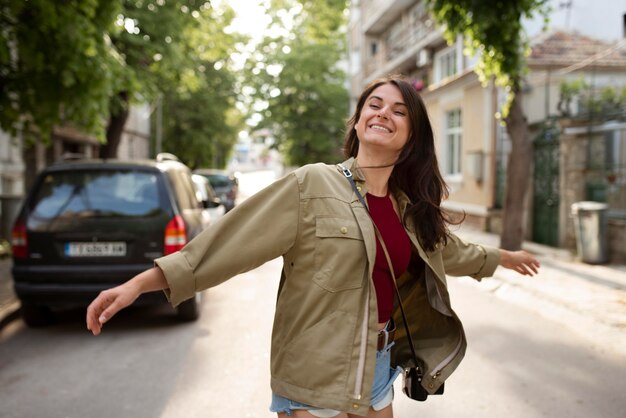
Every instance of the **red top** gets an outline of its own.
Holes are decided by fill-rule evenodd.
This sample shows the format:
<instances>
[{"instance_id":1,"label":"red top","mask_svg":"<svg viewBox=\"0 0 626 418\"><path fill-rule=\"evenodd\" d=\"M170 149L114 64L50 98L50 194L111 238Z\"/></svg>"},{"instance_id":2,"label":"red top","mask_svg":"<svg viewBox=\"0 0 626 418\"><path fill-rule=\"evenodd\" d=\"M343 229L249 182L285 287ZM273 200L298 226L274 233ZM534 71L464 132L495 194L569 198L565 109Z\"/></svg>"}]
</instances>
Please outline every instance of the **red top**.
<instances>
[{"instance_id":1,"label":"red top","mask_svg":"<svg viewBox=\"0 0 626 418\"><path fill-rule=\"evenodd\" d=\"M389 254L396 278L400 277L408 268L411 255L410 240L394 209L389 193L384 197L374 196L368 193L367 200L370 213L383 238ZM392 276L382 247L377 238L376 258L373 273L373 277L377 298L379 323L384 323L390 319L393 309L395 291Z\"/></svg>"}]
</instances>

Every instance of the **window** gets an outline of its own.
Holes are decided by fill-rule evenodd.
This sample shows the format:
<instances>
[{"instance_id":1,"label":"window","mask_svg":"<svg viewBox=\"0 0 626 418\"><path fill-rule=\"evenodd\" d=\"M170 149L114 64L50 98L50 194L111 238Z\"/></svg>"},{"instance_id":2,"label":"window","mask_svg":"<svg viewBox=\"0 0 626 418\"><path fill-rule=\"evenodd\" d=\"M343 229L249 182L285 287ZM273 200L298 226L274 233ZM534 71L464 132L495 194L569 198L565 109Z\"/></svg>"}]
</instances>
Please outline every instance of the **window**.
<instances>
[{"instance_id":1,"label":"window","mask_svg":"<svg viewBox=\"0 0 626 418\"><path fill-rule=\"evenodd\" d=\"M425 1L421 1L410 10L409 15L409 29L412 43L421 41L431 30L432 24Z\"/></svg>"},{"instance_id":2,"label":"window","mask_svg":"<svg viewBox=\"0 0 626 418\"><path fill-rule=\"evenodd\" d=\"M157 176L153 173L127 170L74 170L48 174L44 179L33 199L30 206L31 217L40 221L69 218L142 217L160 215L161 209Z\"/></svg>"},{"instance_id":3,"label":"window","mask_svg":"<svg viewBox=\"0 0 626 418\"><path fill-rule=\"evenodd\" d=\"M445 134L446 146L445 144L446 155L445 174L450 175L461 175L461 164L462 122L461 118L462 116L461 109L458 108L453 110L446 112L446 125Z\"/></svg>"},{"instance_id":4,"label":"window","mask_svg":"<svg viewBox=\"0 0 626 418\"><path fill-rule=\"evenodd\" d=\"M436 59L437 70L436 71L436 78L437 82L444 80L444 79L454 75L457 73L457 52L455 47L444 50L443 52L439 53Z\"/></svg>"},{"instance_id":5,"label":"window","mask_svg":"<svg viewBox=\"0 0 626 418\"><path fill-rule=\"evenodd\" d=\"M195 191L193 187L193 182L190 177L190 174L182 170L177 170L173 169L173 170L168 171L168 176L177 196L178 202L182 210L198 208L200 204L195 197L196 195Z\"/></svg>"},{"instance_id":6,"label":"window","mask_svg":"<svg viewBox=\"0 0 626 418\"><path fill-rule=\"evenodd\" d=\"M370 43L370 55L373 57L377 55L378 50L378 46L377 42L374 42L374 41Z\"/></svg>"},{"instance_id":7,"label":"window","mask_svg":"<svg viewBox=\"0 0 626 418\"><path fill-rule=\"evenodd\" d=\"M387 35L385 40L386 46L387 59L390 60L402 53L406 47L404 44L403 28L401 22L397 22L392 26Z\"/></svg>"}]
</instances>

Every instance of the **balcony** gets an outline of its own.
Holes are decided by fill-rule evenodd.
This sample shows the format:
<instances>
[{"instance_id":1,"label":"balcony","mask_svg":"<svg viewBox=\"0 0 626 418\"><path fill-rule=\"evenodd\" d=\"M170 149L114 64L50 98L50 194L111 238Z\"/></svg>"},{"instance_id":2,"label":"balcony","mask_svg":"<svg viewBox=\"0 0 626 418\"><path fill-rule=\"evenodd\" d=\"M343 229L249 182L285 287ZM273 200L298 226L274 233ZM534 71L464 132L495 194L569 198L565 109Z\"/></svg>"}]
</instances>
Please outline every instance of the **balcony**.
<instances>
[{"instance_id":1,"label":"balcony","mask_svg":"<svg viewBox=\"0 0 626 418\"><path fill-rule=\"evenodd\" d=\"M385 41L386 61L391 61L404 54L408 50L413 49L414 45L418 45L422 48L431 46L433 40L438 40L441 36L441 32L437 30L429 15L425 15L418 21L413 22L395 35L388 36Z\"/></svg>"},{"instance_id":2,"label":"balcony","mask_svg":"<svg viewBox=\"0 0 626 418\"><path fill-rule=\"evenodd\" d=\"M379 35L385 31L394 21L396 21L407 8L416 3L416 0L397 0L393 1L377 0L371 0L363 2L363 20L364 24L363 28L366 35Z\"/></svg>"},{"instance_id":3,"label":"balcony","mask_svg":"<svg viewBox=\"0 0 626 418\"><path fill-rule=\"evenodd\" d=\"M385 74L398 72L402 72L422 66L431 64L428 62L422 62L418 63L418 55L421 50L433 49L444 41L442 36L443 32L440 28L430 25L415 25L410 30L406 30L393 37L388 37L385 42L380 54L369 59L364 65L364 81L367 83Z\"/></svg>"}]
</instances>

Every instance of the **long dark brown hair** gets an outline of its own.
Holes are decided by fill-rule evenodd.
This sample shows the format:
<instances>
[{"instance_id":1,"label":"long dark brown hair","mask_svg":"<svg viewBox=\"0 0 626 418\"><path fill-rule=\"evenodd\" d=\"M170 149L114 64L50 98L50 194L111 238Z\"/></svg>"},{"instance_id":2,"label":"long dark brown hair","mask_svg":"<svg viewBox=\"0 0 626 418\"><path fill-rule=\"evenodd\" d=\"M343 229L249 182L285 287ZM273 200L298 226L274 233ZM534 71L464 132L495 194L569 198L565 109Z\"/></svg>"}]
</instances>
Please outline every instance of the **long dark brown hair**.
<instances>
[{"instance_id":1,"label":"long dark brown hair","mask_svg":"<svg viewBox=\"0 0 626 418\"><path fill-rule=\"evenodd\" d=\"M347 129L344 141L344 153L346 157L356 157L359 149L359 140L354 128L359 119L366 100L377 87L387 84L392 84L400 90L407 108L410 121L410 135L394 166L389 183L392 188L398 188L406 193L411 203L406 212L403 221L406 227L415 232L423 248L428 251L433 251L438 243L447 243L447 224L454 223L441 208L441 203L449 194L447 186L440 172L435 149L433 132L424 103L413 85L400 76L390 76L376 80L366 87L359 98L354 115L347 121Z\"/></svg>"}]
</instances>

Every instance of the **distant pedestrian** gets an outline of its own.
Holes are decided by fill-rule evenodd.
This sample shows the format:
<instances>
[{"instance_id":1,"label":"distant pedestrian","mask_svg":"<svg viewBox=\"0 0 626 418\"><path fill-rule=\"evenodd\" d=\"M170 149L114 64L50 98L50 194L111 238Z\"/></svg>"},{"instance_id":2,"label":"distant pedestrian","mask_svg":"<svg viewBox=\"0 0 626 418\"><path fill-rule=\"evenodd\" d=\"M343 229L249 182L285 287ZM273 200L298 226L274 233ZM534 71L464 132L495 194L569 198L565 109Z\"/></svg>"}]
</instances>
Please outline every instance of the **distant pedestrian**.
<instances>
[{"instance_id":1,"label":"distant pedestrian","mask_svg":"<svg viewBox=\"0 0 626 418\"><path fill-rule=\"evenodd\" d=\"M164 289L173 306L201 291L282 255L284 263L278 294L272 339L271 364L272 411L280 417L392 417L393 381L403 369L413 363L394 292L393 270L406 312L412 338L424 372L422 387L434 394L463 358L466 342L461 323L450 305L445 274L478 279L492 275L498 264L527 276L537 273L540 263L525 251L510 252L464 242L447 229L448 219L440 205L448 192L438 167L432 130L425 107L415 88L398 76L378 80L366 88L359 99L355 113L349 121L345 139L345 153L349 159L339 166L320 164L303 166L246 200L178 252L156 260L156 267L141 273L124 284L101 293L87 309L87 326L96 336L116 312L132 303L141 293ZM383 249L383 242L390 256L389 264ZM377 238L376 225L384 242Z\"/></svg>"}]
</instances>

